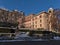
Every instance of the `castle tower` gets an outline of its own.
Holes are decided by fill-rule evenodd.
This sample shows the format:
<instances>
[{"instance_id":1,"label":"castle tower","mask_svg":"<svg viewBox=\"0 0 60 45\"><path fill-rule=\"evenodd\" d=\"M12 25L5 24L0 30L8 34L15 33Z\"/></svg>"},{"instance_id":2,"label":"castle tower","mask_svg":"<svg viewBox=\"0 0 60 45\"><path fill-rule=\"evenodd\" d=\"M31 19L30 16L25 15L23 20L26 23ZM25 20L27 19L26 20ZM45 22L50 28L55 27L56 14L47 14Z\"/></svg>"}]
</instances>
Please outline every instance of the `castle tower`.
<instances>
[{"instance_id":1,"label":"castle tower","mask_svg":"<svg viewBox=\"0 0 60 45\"><path fill-rule=\"evenodd\" d=\"M52 24L53 12L53 8L49 8L48 12L49 14L49 30L52 31Z\"/></svg>"},{"instance_id":2,"label":"castle tower","mask_svg":"<svg viewBox=\"0 0 60 45\"><path fill-rule=\"evenodd\" d=\"M50 13L50 14L54 12L54 9L53 8L49 8L48 13Z\"/></svg>"}]
</instances>

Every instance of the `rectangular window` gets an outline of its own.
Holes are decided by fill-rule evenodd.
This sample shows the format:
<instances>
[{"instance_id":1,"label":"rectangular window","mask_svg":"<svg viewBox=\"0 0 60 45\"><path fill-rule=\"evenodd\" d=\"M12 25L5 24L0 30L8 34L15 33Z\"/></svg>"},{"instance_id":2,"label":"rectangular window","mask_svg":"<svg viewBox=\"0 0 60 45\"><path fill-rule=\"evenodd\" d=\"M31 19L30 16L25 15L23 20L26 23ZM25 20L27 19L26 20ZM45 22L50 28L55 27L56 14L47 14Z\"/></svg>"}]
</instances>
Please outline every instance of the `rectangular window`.
<instances>
[{"instance_id":1,"label":"rectangular window","mask_svg":"<svg viewBox=\"0 0 60 45\"><path fill-rule=\"evenodd\" d=\"M37 24L37 21L35 21L35 24Z\"/></svg>"},{"instance_id":2,"label":"rectangular window","mask_svg":"<svg viewBox=\"0 0 60 45\"><path fill-rule=\"evenodd\" d=\"M34 26L37 27L37 25Z\"/></svg>"},{"instance_id":3,"label":"rectangular window","mask_svg":"<svg viewBox=\"0 0 60 45\"><path fill-rule=\"evenodd\" d=\"M34 22L32 22L32 25L34 25Z\"/></svg>"},{"instance_id":4,"label":"rectangular window","mask_svg":"<svg viewBox=\"0 0 60 45\"><path fill-rule=\"evenodd\" d=\"M42 18L41 14L40 17L41 18Z\"/></svg>"},{"instance_id":5,"label":"rectangular window","mask_svg":"<svg viewBox=\"0 0 60 45\"><path fill-rule=\"evenodd\" d=\"M34 25L31 26L34 28Z\"/></svg>"},{"instance_id":6,"label":"rectangular window","mask_svg":"<svg viewBox=\"0 0 60 45\"><path fill-rule=\"evenodd\" d=\"M42 24L40 24L40 27L42 27Z\"/></svg>"},{"instance_id":7,"label":"rectangular window","mask_svg":"<svg viewBox=\"0 0 60 45\"><path fill-rule=\"evenodd\" d=\"M34 21L34 17L32 20Z\"/></svg>"},{"instance_id":8,"label":"rectangular window","mask_svg":"<svg viewBox=\"0 0 60 45\"><path fill-rule=\"evenodd\" d=\"M28 24L31 25L31 24L32 23Z\"/></svg>"},{"instance_id":9,"label":"rectangular window","mask_svg":"<svg viewBox=\"0 0 60 45\"><path fill-rule=\"evenodd\" d=\"M40 24L42 21L43 20L40 20Z\"/></svg>"}]
</instances>

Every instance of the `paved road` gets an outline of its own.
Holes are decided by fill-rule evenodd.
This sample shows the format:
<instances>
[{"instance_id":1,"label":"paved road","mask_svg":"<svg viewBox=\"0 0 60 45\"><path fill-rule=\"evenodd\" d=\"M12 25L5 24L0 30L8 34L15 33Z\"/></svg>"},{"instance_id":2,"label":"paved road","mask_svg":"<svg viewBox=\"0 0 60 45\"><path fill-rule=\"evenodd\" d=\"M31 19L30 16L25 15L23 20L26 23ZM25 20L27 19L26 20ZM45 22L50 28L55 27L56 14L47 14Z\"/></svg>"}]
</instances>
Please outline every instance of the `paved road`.
<instances>
[{"instance_id":1,"label":"paved road","mask_svg":"<svg viewBox=\"0 0 60 45\"><path fill-rule=\"evenodd\" d=\"M60 45L60 41L56 40L51 40L53 41L21 41L9 42L0 42L0 45Z\"/></svg>"}]
</instances>

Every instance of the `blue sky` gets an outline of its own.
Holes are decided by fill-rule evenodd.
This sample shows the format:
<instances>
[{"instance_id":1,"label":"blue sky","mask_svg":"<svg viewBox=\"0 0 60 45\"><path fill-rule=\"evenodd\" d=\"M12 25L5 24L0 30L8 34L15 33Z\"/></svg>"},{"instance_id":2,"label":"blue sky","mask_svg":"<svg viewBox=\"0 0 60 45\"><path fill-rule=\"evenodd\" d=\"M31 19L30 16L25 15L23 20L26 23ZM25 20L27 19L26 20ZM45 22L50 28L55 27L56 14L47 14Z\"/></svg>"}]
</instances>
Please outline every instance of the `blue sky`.
<instances>
[{"instance_id":1,"label":"blue sky","mask_svg":"<svg viewBox=\"0 0 60 45\"><path fill-rule=\"evenodd\" d=\"M36 14L41 12L42 11L47 11L50 7L55 8L60 8L60 0L0 0L0 8L6 8L10 10L12 10L16 9L20 11L24 11L26 15L32 14L32 13Z\"/></svg>"}]
</instances>

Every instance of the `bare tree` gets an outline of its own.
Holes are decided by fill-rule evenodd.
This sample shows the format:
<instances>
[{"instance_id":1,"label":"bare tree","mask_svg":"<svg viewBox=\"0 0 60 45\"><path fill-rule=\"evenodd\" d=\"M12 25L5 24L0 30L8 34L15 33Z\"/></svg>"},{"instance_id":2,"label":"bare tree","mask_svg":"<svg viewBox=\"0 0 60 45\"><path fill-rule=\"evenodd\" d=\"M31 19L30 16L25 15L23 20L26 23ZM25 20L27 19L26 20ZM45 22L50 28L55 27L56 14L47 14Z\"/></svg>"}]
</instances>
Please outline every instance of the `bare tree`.
<instances>
[{"instance_id":1,"label":"bare tree","mask_svg":"<svg viewBox=\"0 0 60 45\"><path fill-rule=\"evenodd\" d=\"M60 10L59 9L55 9L53 13L54 14L51 14L49 18L50 20L49 21L49 25L51 22L51 29L55 31L59 31L60 29L60 18L59 20L60 16Z\"/></svg>"}]
</instances>

